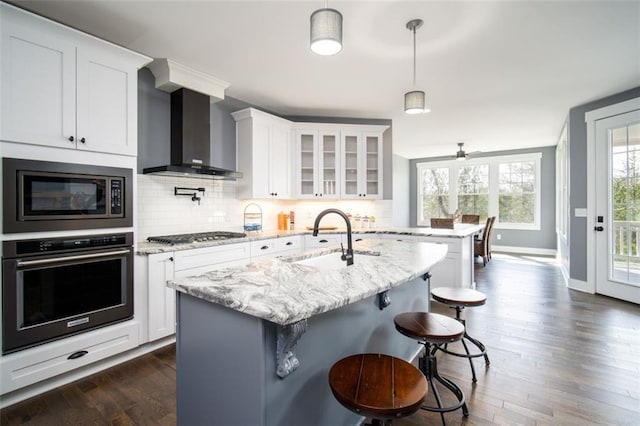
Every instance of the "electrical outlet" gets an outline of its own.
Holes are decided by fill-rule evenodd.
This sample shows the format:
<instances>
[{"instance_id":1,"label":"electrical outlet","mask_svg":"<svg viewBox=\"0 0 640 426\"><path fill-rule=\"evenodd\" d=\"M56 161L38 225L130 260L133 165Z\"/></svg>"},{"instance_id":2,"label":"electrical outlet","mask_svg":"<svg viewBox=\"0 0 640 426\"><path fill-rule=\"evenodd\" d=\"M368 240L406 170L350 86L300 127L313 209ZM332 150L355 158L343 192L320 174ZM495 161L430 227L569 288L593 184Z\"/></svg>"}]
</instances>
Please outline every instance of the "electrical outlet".
<instances>
[{"instance_id":1,"label":"electrical outlet","mask_svg":"<svg viewBox=\"0 0 640 426\"><path fill-rule=\"evenodd\" d=\"M497 240L501 240L501 234L497 234L496 236Z\"/></svg>"}]
</instances>

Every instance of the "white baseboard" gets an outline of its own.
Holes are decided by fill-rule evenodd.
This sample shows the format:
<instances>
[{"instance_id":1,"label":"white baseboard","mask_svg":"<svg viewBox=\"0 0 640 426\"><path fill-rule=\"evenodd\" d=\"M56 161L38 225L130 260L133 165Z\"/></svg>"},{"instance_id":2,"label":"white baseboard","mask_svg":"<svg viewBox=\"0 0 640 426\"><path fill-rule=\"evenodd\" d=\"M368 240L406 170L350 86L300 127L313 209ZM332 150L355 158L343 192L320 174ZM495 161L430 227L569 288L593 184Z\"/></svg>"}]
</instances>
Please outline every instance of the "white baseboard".
<instances>
[{"instance_id":1,"label":"white baseboard","mask_svg":"<svg viewBox=\"0 0 640 426\"><path fill-rule=\"evenodd\" d=\"M557 250L553 249L547 249L527 247L505 246L491 244L491 251L494 252L506 253L523 254L539 255L548 256L557 256Z\"/></svg>"},{"instance_id":2,"label":"white baseboard","mask_svg":"<svg viewBox=\"0 0 640 426\"><path fill-rule=\"evenodd\" d=\"M568 283L568 288L579 291L592 294L595 294L595 288L587 283L587 281L585 281L569 278Z\"/></svg>"}]
</instances>

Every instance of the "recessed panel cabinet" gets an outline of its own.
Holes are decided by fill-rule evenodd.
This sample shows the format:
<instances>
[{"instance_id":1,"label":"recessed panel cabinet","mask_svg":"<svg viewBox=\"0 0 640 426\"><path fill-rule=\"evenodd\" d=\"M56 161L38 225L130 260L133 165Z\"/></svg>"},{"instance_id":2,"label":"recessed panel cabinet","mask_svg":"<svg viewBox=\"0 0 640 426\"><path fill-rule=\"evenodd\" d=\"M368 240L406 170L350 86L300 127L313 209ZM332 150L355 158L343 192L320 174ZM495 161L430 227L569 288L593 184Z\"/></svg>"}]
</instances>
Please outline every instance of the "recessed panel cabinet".
<instances>
[{"instance_id":1,"label":"recessed panel cabinet","mask_svg":"<svg viewBox=\"0 0 640 426\"><path fill-rule=\"evenodd\" d=\"M176 295L174 290L166 286L166 282L174 279L174 252L154 254L148 256L148 325L149 341L153 341L174 334L176 320L175 313Z\"/></svg>"},{"instance_id":2,"label":"recessed panel cabinet","mask_svg":"<svg viewBox=\"0 0 640 426\"><path fill-rule=\"evenodd\" d=\"M137 155L137 70L149 62L150 58L127 50L2 3L0 4L2 35L2 125L0 129L0 140L127 155Z\"/></svg>"},{"instance_id":3,"label":"recessed panel cabinet","mask_svg":"<svg viewBox=\"0 0 640 426\"><path fill-rule=\"evenodd\" d=\"M273 198L286 199L291 198L291 127L288 121L252 108L231 113L236 122L237 168L244 175L237 183L237 193L240 198Z\"/></svg>"}]
</instances>

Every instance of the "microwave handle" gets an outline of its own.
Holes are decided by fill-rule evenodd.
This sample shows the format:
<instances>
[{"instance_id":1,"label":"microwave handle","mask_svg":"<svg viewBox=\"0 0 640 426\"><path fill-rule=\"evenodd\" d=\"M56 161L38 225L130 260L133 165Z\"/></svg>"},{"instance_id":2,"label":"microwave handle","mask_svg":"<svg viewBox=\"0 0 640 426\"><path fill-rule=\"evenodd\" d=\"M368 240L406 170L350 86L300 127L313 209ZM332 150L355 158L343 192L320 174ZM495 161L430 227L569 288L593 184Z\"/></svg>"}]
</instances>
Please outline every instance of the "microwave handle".
<instances>
[{"instance_id":1,"label":"microwave handle","mask_svg":"<svg viewBox=\"0 0 640 426\"><path fill-rule=\"evenodd\" d=\"M17 261L16 265L18 268L25 267L40 265L73 261L105 257L117 255L129 254L131 250L118 250L114 251L99 253L82 255L78 255L45 259L32 260L22 261Z\"/></svg>"}]
</instances>

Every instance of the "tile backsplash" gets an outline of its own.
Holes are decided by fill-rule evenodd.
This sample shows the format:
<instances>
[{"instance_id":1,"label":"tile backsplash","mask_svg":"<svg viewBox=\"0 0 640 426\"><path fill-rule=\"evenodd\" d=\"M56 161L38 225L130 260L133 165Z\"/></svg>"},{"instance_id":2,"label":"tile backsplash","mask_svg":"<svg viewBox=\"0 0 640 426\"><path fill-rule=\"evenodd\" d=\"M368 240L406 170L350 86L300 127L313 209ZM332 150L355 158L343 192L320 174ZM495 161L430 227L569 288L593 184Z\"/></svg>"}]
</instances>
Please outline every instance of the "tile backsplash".
<instances>
[{"instance_id":1,"label":"tile backsplash","mask_svg":"<svg viewBox=\"0 0 640 426\"><path fill-rule=\"evenodd\" d=\"M137 239L141 241L152 235L166 235L217 230L232 231L242 231L244 222L244 208L251 203L256 203L262 210L263 230L277 230L277 216L279 212L295 211L296 229L303 229L307 226L311 226L318 213L327 208L337 208L347 213L365 215L376 217L376 227L390 227L392 222L392 200L240 200L236 198L236 182L230 181L214 180L210 178L191 178L145 175L139 174L137 178ZM200 205L189 196L174 196L174 187L205 188L204 194L200 193ZM342 226L344 222L336 215L329 215L322 219L322 225Z\"/></svg>"}]
</instances>

